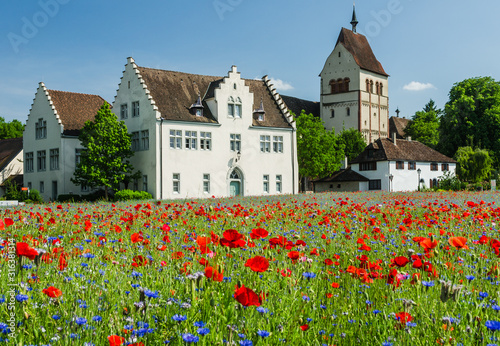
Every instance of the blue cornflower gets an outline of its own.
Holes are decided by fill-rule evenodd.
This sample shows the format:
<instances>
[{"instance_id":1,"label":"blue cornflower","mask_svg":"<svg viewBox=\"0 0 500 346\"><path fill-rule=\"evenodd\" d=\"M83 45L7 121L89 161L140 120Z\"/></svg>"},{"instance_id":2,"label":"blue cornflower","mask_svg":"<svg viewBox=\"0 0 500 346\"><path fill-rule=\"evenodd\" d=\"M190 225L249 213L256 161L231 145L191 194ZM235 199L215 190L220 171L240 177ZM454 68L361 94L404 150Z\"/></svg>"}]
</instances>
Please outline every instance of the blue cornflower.
<instances>
[{"instance_id":1,"label":"blue cornflower","mask_svg":"<svg viewBox=\"0 0 500 346\"><path fill-rule=\"evenodd\" d=\"M76 317L75 319L75 323L78 325L85 325L87 322L86 318L80 317Z\"/></svg>"},{"instance_id":2,"label":"blue cornflower","mask_svg":"<svg viewBox=\"0 0 500 346\"><path fill-rule=\"evenodd\" d=\"M471 275L466 275L468 276L465 276L467 280L471 281L475 279L475 276Z\"/></svg>"},{"instance_id":3,"label":"blue cornflower","mask_svg":"<svg viewBox=\"0 0 500 346\"><path fill-rule=\"evenodd\" d=\"M263 330L258 330L257 333L260 337L265 338L269 336L271 334L267 331Z\"/></svg>"},{"instance_id":4,"label":"blue cornflower","mask_svg":"<svg viewBox=\"0 0 500 346\"><path fill-rule=\"evenodd\" d=\"M28 300L29 297L27 295L21 294L17 294L19 295L15 295L17 296L15 297L18 302L22 302Z\"/></svg>"},{"instance_id":5,"label":"blue cornflower","mask_svg":"<svg viewBox=\"0 0 500 346\"><path fill-rule=\"evenodd\" d=\"M256 308L256 311L263 314L268 312L268 309L260 306Z\"/></svg>"},{"instance_id":6,"label":"blue cornflower","mask_svg":"<svg viewBox=\"0 0 500 346\"><path fill-rule=\"evenodd\" d=\"M186 316L182 315L175 314L172 318L174 321L182 322L180 321L184 321L188 318Z\"/></svg>"},{"instance_id":7,"label":"blue cornflower","mask_svg":"<svg viewBox=\"0 0 500 346\"><path fill-rule=\"evenodd\" d=\"M83 267L88 267L88 264L84 262L82 262L81 265Z\"/></svg>"},{"instance_id":8,"label":"blue cornflower","mask_svg":"<svg viewBox=\"0 0 500 346\"><path fill-rule=\"evenodd\" d=\"M71 333L70 336L71 339L74 339L79 338L79 335L74 333Z\"/></svg>"},{"instance_id":9,"label":"blue cornflower","mask_svg":"<svg viewBox=\"0 0 500 346\"><path fill-rule=\"evenodd\" d=\"M146 297L153 298L157 298L159 295L158 291L153 291L155 292L146 289L145 291L144 289L144 293Z\"/></svg>"},{"instance_id":10,"label":"blue cornflower","mask_svg":"<svg viewBox=\"0 0 500 346\"><path fill-rule=\"evenodd\" d=\"M500 311L500 306L498 305L494 305L493 304L492 309L496 311Z\"/></svg>"},{"instance_id":11,"label":"blue cornflower","mask_svg":"<svg viewBox=\"0 0 500 346\"><path fill-rule=\"evenodd\" d=\"M54 315L51 317L55 320L59 320L60 318L60 316L58 315Z\"/></svg>"},{"instance_id":12,"label":"blue cornflower","mask_svg":"<svg viewBox=\"0 0 500 346\"><path fill-rule=\"evenodd\" d=\"M418 325L415 323L411 322L407 322L406 325L408 327L415 327Z\"/></svg>"},{"instance_id":13,"label":"blue cornflower","mask_svg":"<svg viewBox=\"0 0 500 346\"><path fill-rule=\"evenodd\" d=\"M485 326L489 329L493 331L495 331L500 330L500 321L496 321L490 320L488 321L486 321Z\"/></svg>"},{"instance_id":14,"label":"blue cornflower","mask_svg":"<svg viewBox=\"0 0 500 346\"><path fill-rule=\"evenodd\" d=\"M94 258L96 256L90 253L86 253L81 256L88 259Z\"/></svg>"},{"instance_id":15,"label":"blue cornflower","mask_svg":"<svg viewBox=\"0 0 500 346\"><path fill-rule=\"evenodd\" d=\"M253 342L250 340L240 340L239 342L240 346L253 346Z\"/></svg>"},{"instance_id":16,"label":"blue cornflower","mask_svg":"<svg viewBox=\"0 0 500 346\"><path fill-rule=\"evenodd\" d=\"M189 333L184 333L182 334L181 335L183 340L187 343L195 343L199 341L199 337L191 334Z\"/></svg>"},{"instance_id":17,"label":"blue cornflower","mask_svg":"<svg viewBox=\"0 0 500 346\"><path fill-rule=\"evenodd\" d=\"M303 275L306 279L311 279L316 277L316 274L312 272L304 272Z\"/></svg>"},{"instance_id":18,"label":"blue cornflower","mask_svg":"<svg viewBox=\"0 0 500 346\"><path fill-rule=\"evenodd\" d=\"M393 346L393 343L386 341L387 342L383 342L382 345L383 346Z\"/></svg>"},{"instance_id":19,"label":"blue cornflower","mask_svg":"<svg viewBox=\"0 0 500 346\"><path fill-rule=\"evenodd\" d=\"M483 299L487 297L488 297L488 293L486 292L479 292L479 297L477 298L481 300Z\"/></svg>"},{"instance_id":20,"label":"blue cornflower","mask_svg":"<svg viewBox=\"0 0 500 346\"><path fill-rule=\"evenodd\" d=\"M100 322L102 319L102 317L98 315L95 316L91 319L95 322Z\"/></svg>"},{"instance_id":21,"label":"blue cornflower","mask_svg":"<svg viewBox=\"0 0 500 346\"><path fill-rule=\"evenodd\" d=\"M241 333L238 333L238 337L242 339L244 339L246 337L245 334Z\"/></svg>"},{"instance_id":22,"label":"blue cornflower","mask_svg":"<svg viewBox=\"0 0 500 346\"><path fill-rule=\"evenodd\" d=\"M320 308L325 309L327 308L326 305L322 304L321 303Z\"/></svg>"},{"instance_id":23,"label":"blue cornflower","mask_svg":"<svg viewBox=\"0 0 500 346\"><path fill-rule=\"evenodd\" d=\"M431 287L435 285L434 281L422 281L422 285L427 287Z\"/></svg>"},{"instance_id":24,"label":"blue cornflower","mask_svg":"<svg viewBox=\"0 0 500 346\"><path fill-rule=\"evenodd\" d=\"M372 311L374 312L372 313L376 314L381 313L381 311L377 309L376 309Z\"/></svg>"},{"instance_id":25,"label":"blue cornflower","mask_svg":"<svg viewBox=\"0 0 500 346\"><path fill-rule=\"evenodd\" d=\"M210 332L209 328L203 327L205 328L198 328L197 333L203 336L209 333Z\"/></svg>"},{"instance_id":26,"label":"blue cornflower","mask_svg":"<svg viewBox=\"0 0 500 346\"><path fill-rule=\"evenodd\" d=\"M194 326L199 327L203 327L207 324L205 322L201 321L196 321L198 322L194 322Z\"/></svg>"},{"instance_id":27,"label":"blue cornflower","mask_svg":"<svg viewBox=\"0 0 500 346\"><path fill-rule=\"evenodd\" d=\"M303 297L302 295L302 299L307 302L308 301L310 301L310 298L309 297L304 295Z\"/></svg>"}]
</instances>

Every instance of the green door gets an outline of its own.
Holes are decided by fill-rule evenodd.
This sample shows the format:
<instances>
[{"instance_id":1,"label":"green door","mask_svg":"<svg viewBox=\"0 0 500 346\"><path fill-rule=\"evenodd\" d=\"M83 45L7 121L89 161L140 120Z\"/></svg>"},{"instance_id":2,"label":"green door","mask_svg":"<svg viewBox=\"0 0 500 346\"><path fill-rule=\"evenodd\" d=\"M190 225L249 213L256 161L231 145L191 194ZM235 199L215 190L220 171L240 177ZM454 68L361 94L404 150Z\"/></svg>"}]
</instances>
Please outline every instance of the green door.
<instances>
[{"instance_id":1,"label":"green door","mask_svg":"<svg viewBox=\"0 0 500 346\"><path fill-rule=\"evenodd\" d=\"M230 195L232 196L236 196L240 195L240 182L238 181L231 181L230 184Z\"/></svg>"}]
</instances>

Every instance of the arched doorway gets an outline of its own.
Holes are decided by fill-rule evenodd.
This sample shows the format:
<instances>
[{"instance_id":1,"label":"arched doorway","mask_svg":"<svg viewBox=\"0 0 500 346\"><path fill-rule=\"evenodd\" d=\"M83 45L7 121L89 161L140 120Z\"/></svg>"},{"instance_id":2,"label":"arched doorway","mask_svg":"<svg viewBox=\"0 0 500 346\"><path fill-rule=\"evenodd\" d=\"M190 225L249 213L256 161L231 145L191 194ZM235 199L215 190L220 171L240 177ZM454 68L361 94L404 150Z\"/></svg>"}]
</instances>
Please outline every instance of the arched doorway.
<instances>
[{"instance_id":1,"label":"arched doorway","mask_svg":"<svg viewBox=\"0 0 500 346\"><path fill-rule=\"evenodd\" d=\"M243 194L243 176L240 170L236 168L234 168L229 177L229 190L230 196L239 196Z\"/></svg>"}]
</instances>

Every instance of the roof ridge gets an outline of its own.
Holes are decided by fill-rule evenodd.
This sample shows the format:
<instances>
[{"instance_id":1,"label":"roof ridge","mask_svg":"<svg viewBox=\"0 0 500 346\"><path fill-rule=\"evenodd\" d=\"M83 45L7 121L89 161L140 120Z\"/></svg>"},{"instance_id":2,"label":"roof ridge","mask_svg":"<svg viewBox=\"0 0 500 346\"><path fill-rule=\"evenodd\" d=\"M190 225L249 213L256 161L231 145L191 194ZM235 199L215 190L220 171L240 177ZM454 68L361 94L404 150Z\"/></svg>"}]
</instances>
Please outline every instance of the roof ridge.
<instances>
[{"instance_id":1,"label":"roof ridge","mask_svg":"<svg viewBox=\"0 0 500 346\"><path fill-rule=\"evenodd\" d=\"M53 91L58 92L73 94L79 95L94 96L99 97L105 101L108 102L101 96L96 94L92 94L76 92L67 91L52 89L46 89L49 93Z\"/></svg>"},{"instance_id":2,"label":"roof ridge","mask_svg":"<svg viewBox=\"0 0 500 346\"><path fill-rule=\"evenodd\" d=\"M166 72L180 73L189 75L202 76L214 78L224 79L226 77L215 76L203 74L198 74L186 72L172 70L168 70L164 69L154 68L142 66L137 65L137 68L141 68L146 69L159 71Z\"/></svg>"}]
</instances>

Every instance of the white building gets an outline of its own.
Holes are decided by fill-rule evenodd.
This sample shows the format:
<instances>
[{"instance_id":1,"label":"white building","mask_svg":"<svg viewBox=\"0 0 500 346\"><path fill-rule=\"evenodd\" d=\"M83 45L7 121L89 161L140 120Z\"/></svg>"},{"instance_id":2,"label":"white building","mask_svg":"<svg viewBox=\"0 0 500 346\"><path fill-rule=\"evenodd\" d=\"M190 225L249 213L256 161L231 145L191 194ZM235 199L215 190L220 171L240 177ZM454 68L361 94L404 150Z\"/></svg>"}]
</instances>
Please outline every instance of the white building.
<instances>
[{"instance_id":1,"label":"white building","mask_svg":"<svg viewBox=\"0 0 500 346\"><path fill-rule=\"evenodd\" d=\"M141 181L136 181L129 188L148 191L157 199L178 198L199 198L215 196L290 194L296 193L298 188L298 170L296 154L296 137L295 126L285 105L266 76L261 80L250 80L241 78L234 65L226 77L215 77L141 67L137 66L133 59L129 57L113 104L116 115L123 120L132 136L132 149L136 152L130 162L143 173Z\"/></svg>"},{"instance_id":2,"label":"white building","mask_svg":"<svg viewBox=\"0 0 500 346\"><path fill-rule=\"evenodd\" d=\"M0 140L0 185L3 189L0 189L0 197L5 195L4 183L8 180L15 184L22 185L23 173L23 138L14 138L12 139L8 139Z\"/></svg>"},{"instance_id":3,"label":"white building","mask_svg":"<svg viewBox=\"0 0 500 346\"><path fill-rule=\"evenodd\" d=\"M99 96L46 89L44 84L40 83L33 102L23 134L24 158L24 186L39 191L44 200L55 200L61 194L86 194L87 190L73 184L70 180L73 176L81 147L78 137L79 131L87 120L92 121L105 100Z\"/></svg>"},{"instance_id":4,"label":"white building","mask_svg":"<svg viewBox=\"0 0 500 346\"><path fill-rule=\"evenodd\" d=\"M368 145L362 153L350 163L350 168L342 174L336 172L332 176L315 182L316 191L351 191L356 190L360 191L373 190L396 191L414 191L420 188L431 188L439 185L439 179L448 171L455 174L456 168L456 161L436 151L417 141L397 139L394 133L392 139L382 138ZM353 178L348 181L346 177Z\"/></svg>"}]
</instances>

